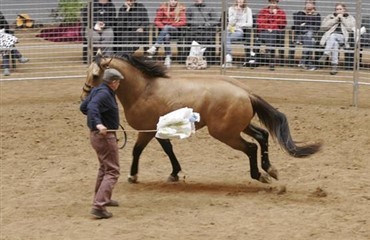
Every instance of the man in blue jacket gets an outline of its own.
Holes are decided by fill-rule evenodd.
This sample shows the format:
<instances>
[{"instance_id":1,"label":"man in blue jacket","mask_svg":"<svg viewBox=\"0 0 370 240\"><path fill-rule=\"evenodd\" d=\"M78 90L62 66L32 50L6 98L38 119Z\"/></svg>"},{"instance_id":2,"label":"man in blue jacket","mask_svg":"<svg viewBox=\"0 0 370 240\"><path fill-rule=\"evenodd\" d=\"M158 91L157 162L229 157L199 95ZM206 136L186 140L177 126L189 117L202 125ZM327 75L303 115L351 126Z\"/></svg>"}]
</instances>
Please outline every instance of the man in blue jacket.
<instances>
[{"instance_id":1,"label":"man in blue jacket","mask_svg":"<svg viewBox=\"0 0 370 240\"><path fill-rule=\"evenodd\" d=\"M120 82L123 78L120 72L114 69L108 69L104 72L103 79L103 83L93 89L89 96L81 104L80 109L83 114L87 115L87 124L90 130L90 138L91 144L97 154L99 162L99 167L95 189L95 192L91 214L100 219L113 217L111 213L106 210L106 206L118 206L118 202L111 199L113 189L120 175L120 170L118 149L116 136L115 132L106 131L109 129L118 129L119 125L119 111L115 96L115 92L119 86Z\"/></svg>"}]
</instances>

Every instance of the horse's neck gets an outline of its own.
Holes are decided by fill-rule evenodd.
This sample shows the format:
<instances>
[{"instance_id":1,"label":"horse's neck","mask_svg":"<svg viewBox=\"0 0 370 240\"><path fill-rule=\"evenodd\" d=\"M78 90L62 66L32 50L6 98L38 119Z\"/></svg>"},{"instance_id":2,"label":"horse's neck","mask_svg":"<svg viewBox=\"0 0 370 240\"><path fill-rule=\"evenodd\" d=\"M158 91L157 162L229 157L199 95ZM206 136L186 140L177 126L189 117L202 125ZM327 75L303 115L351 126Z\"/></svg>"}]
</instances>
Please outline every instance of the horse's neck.
<instances>
[{"instance_id":1,"label":"horse's neck","mask_svg":"<svg viewBox=\"0 0 370 240\"><path fill-rule=\"evenodd\" d=\"M134 104L140 96L144 92L147 85L147 81L141 72L130 64L121 60L111 61L110 67L115 69L119 71L125 78L121 81L120 85L116 93L118 98L124 107L128 108Z\"/></svg>"}]
</instances>

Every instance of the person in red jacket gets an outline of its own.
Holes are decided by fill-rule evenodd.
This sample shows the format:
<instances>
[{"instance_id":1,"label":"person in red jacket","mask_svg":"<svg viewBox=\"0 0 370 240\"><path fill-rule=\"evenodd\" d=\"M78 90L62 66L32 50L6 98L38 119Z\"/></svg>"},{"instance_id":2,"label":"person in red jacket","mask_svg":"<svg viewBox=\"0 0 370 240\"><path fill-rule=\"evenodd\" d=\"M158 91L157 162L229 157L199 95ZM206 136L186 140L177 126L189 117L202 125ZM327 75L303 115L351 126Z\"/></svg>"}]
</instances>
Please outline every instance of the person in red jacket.
<instances>
[{"instance_id":1,"label":"person in red jacket","mask_svg":"<svg viewBox=\"0 0 370 240\"><path fill-rule=\"evenodd\" d=\"M176 35L181 27L183 27L187 25L186 18L186 9L184 5L178 2L178 0L169 0L168 2L164 3L158 8L154 22L155 26L159 28L160 32L154 45L146 51L148 54L153 55L156 53L157 49L161 44L165 44L165 52L166 56L164 65L169 68L171 63L171 50L170 45L171 35Z\"/></svg>"},{"instance_id":2,"label":"person in red jacket","mask_svg":"<svg viewBox=\"0 0 370 240\"><path fill-rule=\"evenodd\" d=\"M275 50L278 45L278 40L284 37L285 32L285 28L287 24L286 14L285 11L278 6L279 0L269 0L269 5L266 7L260 10L257 16L257 27L258 33L260 40L266 44L266 53L270 66L270 70L274 70L275 62Z\"/></svg>"}]
</instances>

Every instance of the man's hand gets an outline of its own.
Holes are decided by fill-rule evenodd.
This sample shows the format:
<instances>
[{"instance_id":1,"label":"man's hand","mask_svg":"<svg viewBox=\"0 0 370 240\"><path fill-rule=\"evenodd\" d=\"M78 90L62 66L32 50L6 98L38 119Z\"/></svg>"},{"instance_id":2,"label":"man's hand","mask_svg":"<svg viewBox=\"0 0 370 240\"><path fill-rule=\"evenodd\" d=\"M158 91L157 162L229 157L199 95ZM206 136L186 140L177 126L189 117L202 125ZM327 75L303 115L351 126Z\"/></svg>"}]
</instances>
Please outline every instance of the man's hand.
<instances>
[{"instance_id":1,"label":"man's hand","mask_svg":"<svg viewBox=\"0 0 370 240\"><path fill-rule=\"evenodd\" d=\"M97 126L96 124L96 128L99 130L99 134L106 135L107 133L107 128L102 124L98 124Z\"/></svg>"}]
</instances>

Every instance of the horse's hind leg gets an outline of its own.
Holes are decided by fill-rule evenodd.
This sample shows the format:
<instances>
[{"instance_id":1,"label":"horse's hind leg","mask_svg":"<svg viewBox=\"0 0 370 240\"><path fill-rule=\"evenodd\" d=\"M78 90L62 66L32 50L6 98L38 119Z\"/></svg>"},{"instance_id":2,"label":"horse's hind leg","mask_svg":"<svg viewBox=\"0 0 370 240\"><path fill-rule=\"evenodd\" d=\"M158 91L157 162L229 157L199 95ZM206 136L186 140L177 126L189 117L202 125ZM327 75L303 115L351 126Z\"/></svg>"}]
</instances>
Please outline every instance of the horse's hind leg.
<instances>
[{"instance_id":1,"label":"horse's hind leg","mask_svg":"<svg viewBox=\"0 0 370 240\"><path fill-rule=\"evenodd\" d=\"M135 144L133 150L132 155L133 153L133 158L131 166L130 175L128 178L128 182L132 183L136 183L137 182L137 178L139 161L141 155L144 149L150 141L154 136L154 134L150 133L139 133Z\"/></svg>"},{"instance_id":2,"label":"horse's hind leg","mask_svg":"<svg viewBox=\"0 0 370 240\"><path fill-rule=\"evenodd\" d=\"M276 179L278 179L278 173L275 167L272 166L269 159L268 150L268 143L269 133L265 130L254 125L250 124L245 130L244 133L256 139L260 146L261 156L261 165L263 170L267 172L270 176Z\"/></svg>"},{"instance_id":3,"label":"horse's hind leg","mask_svg":"<svg viewBox=\"0 0 370 240\"><path fill-rule=\"evenodd\" d=\"M173 151L173 148L171 143L169 139L161 139L157 138L158 141L169 158L172 166L172 172L169 177L168 180L170 182L175 182L179 180L178 174L181 170L181 167Z\"/></svg>"},{"instance_id":4,"label":"horse's hind leg","mask_svg":"<svg viewBox=\"0 0 370 240\"><path fill-rule=\"evenodd\" d=\"M210 134L217 139L233 148L234 149L239 150L243 152L249 157L250 169L250 174L252 179L255 179L264 183L268 183L270 182L269 178L266 174L262 174L259 172L257 160L257 151L258 149L257 144L249 142L243 139L240 135L236 135L233 137L228 136L227 138L221 135L218 136L210 131Z\"/></svg>"}]
</instances>

